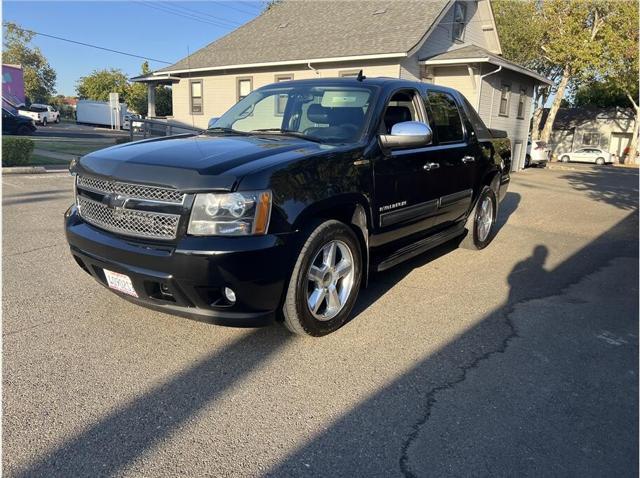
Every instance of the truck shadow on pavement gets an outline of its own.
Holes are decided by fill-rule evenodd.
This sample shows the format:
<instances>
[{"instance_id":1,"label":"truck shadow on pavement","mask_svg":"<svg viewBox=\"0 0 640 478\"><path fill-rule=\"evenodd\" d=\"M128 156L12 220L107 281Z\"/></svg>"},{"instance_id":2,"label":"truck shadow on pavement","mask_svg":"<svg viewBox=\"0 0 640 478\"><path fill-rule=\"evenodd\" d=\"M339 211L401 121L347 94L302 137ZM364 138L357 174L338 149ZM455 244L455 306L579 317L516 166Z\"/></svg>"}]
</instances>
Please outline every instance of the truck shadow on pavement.
<instances>
[{"instance_id":1,"label":"truck shadow on pavement","mask_svg":"<svg viewBox=\"0 0 640 478\"><path fill-rule=\"evenodd\" d=\"M518 302L552 295L619 256L637 257L637 217L632 214L551 271L545 271L546 247L537 245L531 257L515 266L509 277L510 294L507 302L480 320L477 325L422 361L338 419L322 432L288 456L267 474L275 476L388 476L389 465L393 464L395 474L399 469L407 476L413 476L407 453L424 424L428 421L437 392L451 388L463 380L467 371L492 354L504 351L510 339L516 335L508 316ZM19 477L84 476L118 476L129 465L170 436L205 407L211 405L229 389L253 373L257 367L280 352L292 338L282 327L270 327L247 332L225 348L205 358L167 382L159 385L122 408L108 415L18 473ZM362 301L365 308L385 290L391 287L411 270L456 246L447 245L427 257L390 271L383 286L363 291ZM498 437L514 447L519 430L512 430L513 436ZM637 433L629 432L629 444L637 449ZM591 459L605 462L601 455L593 454ZM517 205L516 194L512 199L512 213ZM616 465L630 467L632 456L628 462ZM632 428L633 419L625 417ZM505 206L503 214L511 213ZM475 450L464 450L471 455ZM428 320L426 316L415 320Z\"/></svg>"}]
</instances>

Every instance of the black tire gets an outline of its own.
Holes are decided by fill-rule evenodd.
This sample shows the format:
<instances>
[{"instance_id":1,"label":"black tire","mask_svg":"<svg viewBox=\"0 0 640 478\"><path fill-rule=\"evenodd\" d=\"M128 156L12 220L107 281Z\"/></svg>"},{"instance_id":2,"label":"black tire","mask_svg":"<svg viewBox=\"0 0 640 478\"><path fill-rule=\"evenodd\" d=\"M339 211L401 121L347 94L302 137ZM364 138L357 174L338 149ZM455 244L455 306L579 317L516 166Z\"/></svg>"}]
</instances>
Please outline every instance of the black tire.
<instances>
[{"instance_id":1,"label":"black tire","mask_svg":"<svg viewBox=\"0 0 640 478\"><path fill-rule=\"evenodd\" d=\"M525 168L529 168L531 163L531 159L530 155L527 154L525 157L525 161L524 166Z\"/></svg>"},{"instance_id":2,"label":"black tire","mask_svg":"<svg viewBox=\"0 0 640 478\"><path fill-rule=\"evenodd\" d=\"M496 221L498 209L498 203L496 193L489 186L484 186L479 196L475 206L467 221L466 227L468 231L460 244L460 247L472 250L479 250L483 249L489 245L495 236L496 230ZM490 201L492 205L491 214L491 224L488 232L483 239L481 236L480 228L483 215L482 210L483 204L486 200Z\"/></svg>"},{"instance_id":3,"label":"black tire","mask_svg":"<svg viewBox=\"0 0 640 478\"><path fill-rule=\"evenodd\" d=\"M42 126L45 127L47 126L47 118L45 118L47 117L43 118L42 122Z\"/></svg>"},{"instance_id":4,"label":"black tire","mask_svg":"<svg viewBox=\"0 0 640 478\"><path fill-rule=\"evenodd\" d=\"M32 130L27 126L23 125L16 130L16 134L22 136L30 135L32 134Z\"/></svg>"},{"instance_id":5,"label":"black tire","mask_svg":"<svg viewBox=\"0 0 640 478\"><path fill-rule=\"evenodd\" d=\"M596 159L596 164L599 165L604 165L605 163L605 162L604 158L600 157Z\"/></svg>"},{"instance_id":6,"label":"black tire","mask_svg":"<svg viewBox=\"0 0 640 478\"><path fill-rule=\"evenodd\" d=\"M285 325L292 333L317 337L326 335L340 328L347 320L357 299L362 277L362 259L360 243L354 232L347 225L335 220L329 220L322 223L313 229L302 248L295 265L291 276L282 308ZM333 241L337 241L347 246L352 258L353 275L351 288L336 316L326 320L320 320L313 315L308 304L310 290L308 274L314 260L318 258L322 249ZM330 303L319 301L328 307Z\"/></svg>"},{"instance_id":7,"label":"black tire","mask_svg":"<svg viewBox=\"0 0 640 478\"><path fill-rule=\"evenodd\" d=\"M570 161L570 157L566 155L565 155L561 157L561 161L565 163L568 163Z\"/></svg>"},{"instance_id":8,"label":"black tire","mask_svg":"<svg viewBox=\"0 0 640 478\"><path fill-rule=\"evenodd\" d=\"M58 116L55 121L56 124L60 123L60 116Z\"/></svg>"}]
</instances>

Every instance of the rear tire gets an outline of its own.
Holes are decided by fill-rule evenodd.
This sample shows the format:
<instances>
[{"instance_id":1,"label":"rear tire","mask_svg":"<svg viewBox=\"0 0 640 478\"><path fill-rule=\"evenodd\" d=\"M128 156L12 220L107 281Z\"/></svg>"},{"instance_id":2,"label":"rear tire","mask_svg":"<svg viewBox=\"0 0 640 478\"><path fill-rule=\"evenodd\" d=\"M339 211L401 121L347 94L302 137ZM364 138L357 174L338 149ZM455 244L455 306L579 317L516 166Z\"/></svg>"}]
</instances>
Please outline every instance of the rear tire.
<instances>
[{"instance_id":1,"label":"rear tire","mask_svg":"<svg viewBox=\"0 0 640 478\"><path fill-rule=\"evenodd\" d=\"M58 116L55 121L56 124L60 123L60 117Z\"/></svg>"},{"instance_id":2,"label":"rear tire","mask_svg":"<svg viewBox=\"0 0 640 478\"><path fill-rule=\"evenodd\" d=\"M568 163L570 161L570 157L566 155L565 155L561 157L561 161L565 163Z\"/></svg>"},{"instance_id":3,"label":"rear tire","mask_svg":"<svg viewBox=\"0 0 640 478\"><path fill-rule=\"evenodd\" d=\"M42 126L45 127L47 126L47 121L46 117L44 118L43 118L42 122Z\"/></svg>"},{"instance_id":4,"label":"rear tire","mask_svg":"<svg viewBox=\"0 0 640 478\"><path fill-rule=\"evenodd\" d=\"M360 243L354 232L347 225L335 220L329 220L320 224L312 231L301 250L291 275L282 310L286 327L295 334L319 337L326 335L340 328L347 320L356 302L362 277L362 259Z\"/></svg>"},{"instance_id":5,"label":"rear tire","mask_svg":"<svg viewBox=\"0 0 640 478\"><path fill-rule=\"evenodd\" d=\"M498 202L495 192L486 185L482 190L474 208L467 221L467 232L459 246L463 248L473 250L479 250L483 249L489 245L495 236L496 229L495 226L497 215Z\"/></svg>"},{"instance_id":6,"label":"rear tire","mask_svg":"<svg viewBox=\"0 0 640 478\"><path fill-rule=\"evenodd\" d=\"M24 126L21 126L17 129L16 134L22 136L31 135L32 132L30 128L26 126L22 125Z\"/></svg>"}]
</instances>

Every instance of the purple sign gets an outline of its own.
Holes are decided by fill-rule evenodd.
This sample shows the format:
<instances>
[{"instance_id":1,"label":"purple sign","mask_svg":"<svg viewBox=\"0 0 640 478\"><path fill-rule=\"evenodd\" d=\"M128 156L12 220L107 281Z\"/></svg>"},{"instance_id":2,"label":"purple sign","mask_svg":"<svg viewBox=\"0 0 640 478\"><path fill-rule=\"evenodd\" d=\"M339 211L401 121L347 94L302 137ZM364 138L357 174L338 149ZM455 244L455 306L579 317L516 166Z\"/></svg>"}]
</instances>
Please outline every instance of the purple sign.
<instances>
[{"instance_id":1,"label":"purple sign","mask_svg":"<svg viewBox=\"0 0 640 478\"><path fill-rule=\"evenodd\" d=\"M19 105L23 105L25 102L24 77L22 68L18 65L14 65L2 64L2 103L3 107L8 107L15 110Z\"/></svg>"}]
</instances>

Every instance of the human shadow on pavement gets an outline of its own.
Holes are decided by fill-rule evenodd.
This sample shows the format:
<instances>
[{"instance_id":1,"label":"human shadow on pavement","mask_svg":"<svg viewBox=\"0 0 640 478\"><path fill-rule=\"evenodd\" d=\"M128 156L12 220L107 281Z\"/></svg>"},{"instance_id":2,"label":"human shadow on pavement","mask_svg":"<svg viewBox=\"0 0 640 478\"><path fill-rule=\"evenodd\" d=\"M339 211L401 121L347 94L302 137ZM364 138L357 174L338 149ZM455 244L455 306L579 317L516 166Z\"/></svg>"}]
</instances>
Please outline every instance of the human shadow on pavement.
<instances>
[{"instance_id":1,"label":"human shadow on pavement","mask_svg":"<svg viewBox=\"0 0 640 478\"><path fill-rule=\"evenodd\" d=\"M545 268L548 251L544 245L534 246L531 256L516 265L508 276L509 294L506 302L479 319L476 325L456 337L334 421L328 428L292 452L268 472L265 476L470 476L450 471L462 463L479 463L473 474L480 476L521 475L545 476L555 470L573 470L576 476L603 474L633 476L637 476L638 454L637 399L637 361L632 348L626 349L628 367L635 369L635 378L629 380L624 368L611 372L618 378L625 375L624 387L635 381L636 392L625 389L618 393L615 387L596 388L594 392L600 402L610 397L628 397L614 409L604 410L579 395L580 386L590 386L589 379L577 374L578 390L557 382L528 384L526 389L537 396L538 415L553 410L556 415L564 413L563 406L572 409L570 419L561 425L550 419L529 423L523 420L531 406L530 396L509 404L502 424L498 421L493 429L469 429L467 434L480 438L478 442L466 443L462 422L483 423L482 411L473 406L478 400L511 393L500 389L502 381L527 383L527 377L519 376L514 362L510 375L493 378L488 390L481 389L482 396L456 395L456 403L462 402L476 416L455 416L440 421L451 422L451 428L431 437L447 451L447 456L424 456L429 444L419 442L419 436L429 425L432 409L442 393L450 391L465 380L469 371L482 367L482 361L506 350L511 340L517 336L510 317L517 305L536 299L551 297L617 258L628 258L637 262L637 216L630 215L551 270ZM591 364L588 358L572 357L587 375ZM633 330L637 329L637 319L630 310L625 323ZM489 464L499 465L507 463L514 467L492 472ZM459 442L447 443L449 434L460 438L465 445L460 449ZM423 316L413 320L428 320L429 311L425 310ZM584 453L584 446L593 448L593 454ZM508 410L517 410L513 417L508 416ZM429 464L437 464L437 470L429 468ZM539 335L544 336L547 330L539 330ZM553 442L551 451L546 447Z\"/></svg>"}]
</instances>

